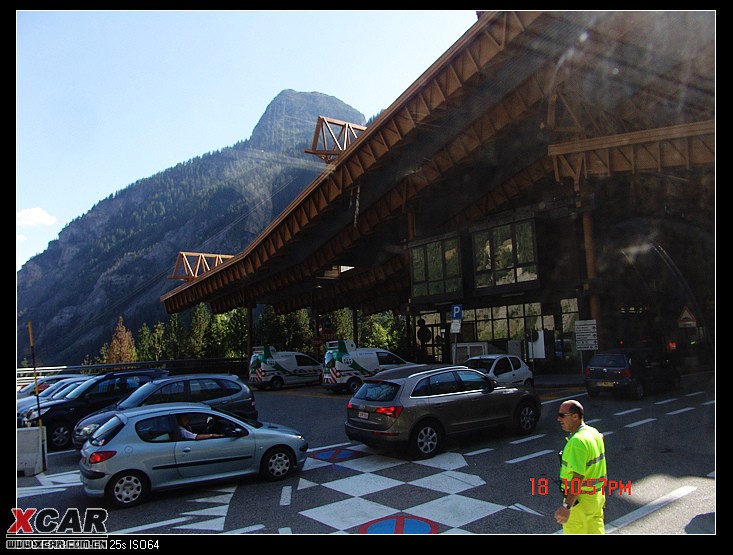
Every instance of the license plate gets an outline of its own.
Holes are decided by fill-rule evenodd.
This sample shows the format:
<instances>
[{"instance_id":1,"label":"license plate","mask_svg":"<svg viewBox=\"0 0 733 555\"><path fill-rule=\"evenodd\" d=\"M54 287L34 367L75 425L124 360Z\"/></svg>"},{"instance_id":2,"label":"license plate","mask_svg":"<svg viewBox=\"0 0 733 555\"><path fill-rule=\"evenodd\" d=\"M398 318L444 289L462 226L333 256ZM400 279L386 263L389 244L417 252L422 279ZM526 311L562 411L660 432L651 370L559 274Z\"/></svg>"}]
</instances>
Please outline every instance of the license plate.
<instances>
[{"instance_id":1,"label":"license plate","mask_svg":"<svg viewBox=\"0 0 733 555\"><path fill-rule=\"evenodd\" d=\"M358 417L362 419L368 419L369 417L369 416L368 412L360 412L362 411L358 412Z\"/></svg>"},{"instance_id":2,"label":"license plate","mask_svg":"<svg viewBox=\"0 0 733 555\"><path fill-rule=\"evenodd\" d=\"M597 383L597 386L602 387L612 387L614 386L614 382L602 381Z\"/></svg>"}]
</instances>

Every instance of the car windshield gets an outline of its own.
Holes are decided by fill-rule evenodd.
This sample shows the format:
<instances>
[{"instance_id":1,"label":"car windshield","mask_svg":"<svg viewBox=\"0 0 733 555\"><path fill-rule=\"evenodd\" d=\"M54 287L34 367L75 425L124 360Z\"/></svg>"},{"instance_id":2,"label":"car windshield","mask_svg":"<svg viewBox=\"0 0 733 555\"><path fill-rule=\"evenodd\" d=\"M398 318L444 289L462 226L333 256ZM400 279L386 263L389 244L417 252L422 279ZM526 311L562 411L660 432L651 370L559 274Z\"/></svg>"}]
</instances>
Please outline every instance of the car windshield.
<instances>
[{"instance_id":1,"label":"car windshield","mask_svg":"<svg viewBox=\"0 0 733 555\"><path fill-rule=\"evenodd\" d=\"M384 401L388 402L393 400L400 388L399 384L385 381L366 381L361 387L354 396L354 398L369 401Z\"/></svg>"},{"instance_id":2,"label":"car windshield","mask_svg":"<svg viewBox=\"0 0 733 555\"><path fill-rule=\"evenodd\" d=\"M622 367L626 365L626 360L624 355L620 354L595 354L591 359L589 366L618 367Z\"/></svg>"},{"instance_id":3,"label":"car windshield","mask_svg":"<svg viewBox=\"0 0 733 555\"><path fill-rule=\"evenodd\" d=\"M133 408L142 405L144 401L158 385L152 382L147 382L136 389L119 401L114 405L120 409Z\"/></svg>"},{"instance_id":4,"label":"car windshield","mask_svg":"<svg viewBox=\"0 0 733 555\"><path fill-rule=\"evenodd\" d=\"M66 382L62 380L53 386L42 392L41 396L54 398L54 399L63 397L79 385L83 380L74 380L70 382Z\"/></svg>"},{"instance_id":5,"label":"car windshield","mask_svg":"<svg viewBox=\"0 0 733 555\"><path fill-rule=\"evenodd\" d=\"M38 397L47 397L58 391L61 386L65 385L62 380L50 385L45 389L44 389L38 393Z\"/></svg>"},{"instance_id":6,"label":"car windshield","mask_svg":"<svg viewBox=\"0 0 733 555\"><path fill-rule=\"evenodd\" d=\"M118 416L114 415L96 430L89 439L90 444L97 446L104 445L110 437L117 433L124 425Z\"/></svg>"},{"instance_id":7,"label":"car windshield","mask_svg":"<svg viewBox=\"0 0 733 555\"><path fill-rule=\"evenodd\" d=\"M470 368L476 369L489 368L491 367L496 357L487 357L485 358L469 359L463 364Z\"/></svg>"},{"instance_id":8,"label":"car windshield","mask_svg":"<svg viewBox=\"0 0 733 555\"><path fill-rule=\"evenodd\" d=\"M215 411L229 417L240 421L246 423L251 426L255 428L259 428L263 426L263 422L256 420L244 417L238 414L229 411L220 407L216 407Z\"/></svg>"},{"instance_id":9,"label":"car windshield","mask_svg":"<svg viewBox=\"0 0 733 555\"><path fill-rule=\"evenodd\" d=\"M19 394L24 394L35 389L35 382L32 381L24 386L20 389L18 391ZM42 379L38 379L37 382L39 387L42 387L42 385L46 380Z\"/></svg>"},{"instance_id":10,"label":"car windshield","mask_svg":"<svg viewBox=\"0 0 733 555\"><path fill-rule=\"evenodd\" d=\"M87 380L80 383L67 394L64 398L77 398L81 396L85 392L86 392L91 385L91 380Z\"/></svg>"}]
</instances>

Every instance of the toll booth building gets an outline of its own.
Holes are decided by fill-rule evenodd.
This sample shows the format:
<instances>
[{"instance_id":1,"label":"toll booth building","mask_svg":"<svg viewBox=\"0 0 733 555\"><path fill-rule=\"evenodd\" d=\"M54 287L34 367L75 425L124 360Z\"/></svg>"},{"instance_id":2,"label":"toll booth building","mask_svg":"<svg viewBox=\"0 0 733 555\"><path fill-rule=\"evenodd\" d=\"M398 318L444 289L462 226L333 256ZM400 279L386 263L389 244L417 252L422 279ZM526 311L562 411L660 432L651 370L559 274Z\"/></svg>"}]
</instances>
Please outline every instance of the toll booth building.
<instances>
[{"instance_id":1,"label":"toll booth building","mask_svg":"<svg viewBox=\"0 0 733 555\"><path fill-rule=\"evenodd\" d=\"M476 23L366 128L322 118L317 122L314 143L303 149L324 159L324 171L243 251L170 291L161 299L170 314L207 302L215 313L267 303L282 313L310 306L319 315L344 306L367 314L391 309L406 316L426 353L438 360L460 362L475 351L500 350L517 353L545 369L576 365L581 352L623 345L645 345L683 353L714 339L715 233L715 12L534 12L478 12ZM351 139L329 144L317 143L325 125ZM461 306L460 325L452 324L450 308Z\"/></svg>"}]
</instances>

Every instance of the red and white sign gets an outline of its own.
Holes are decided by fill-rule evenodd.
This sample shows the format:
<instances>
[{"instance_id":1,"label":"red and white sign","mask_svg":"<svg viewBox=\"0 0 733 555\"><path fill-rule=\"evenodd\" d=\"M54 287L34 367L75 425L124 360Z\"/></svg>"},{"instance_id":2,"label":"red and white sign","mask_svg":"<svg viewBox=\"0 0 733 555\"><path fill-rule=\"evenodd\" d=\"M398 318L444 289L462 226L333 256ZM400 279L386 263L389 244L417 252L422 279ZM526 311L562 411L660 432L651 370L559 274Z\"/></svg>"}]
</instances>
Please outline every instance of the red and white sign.
<instances>
[{"instance_id":1,"label":"red and white sign","mask_svg":"<svg viewBox=\"0 0 733 555\"><path fill-rule=\"evenodd\" d=\"M678 326L681 328L692 328L697 327L696 317L686 305L678 318Z\"/></svg>"}]
</instances>

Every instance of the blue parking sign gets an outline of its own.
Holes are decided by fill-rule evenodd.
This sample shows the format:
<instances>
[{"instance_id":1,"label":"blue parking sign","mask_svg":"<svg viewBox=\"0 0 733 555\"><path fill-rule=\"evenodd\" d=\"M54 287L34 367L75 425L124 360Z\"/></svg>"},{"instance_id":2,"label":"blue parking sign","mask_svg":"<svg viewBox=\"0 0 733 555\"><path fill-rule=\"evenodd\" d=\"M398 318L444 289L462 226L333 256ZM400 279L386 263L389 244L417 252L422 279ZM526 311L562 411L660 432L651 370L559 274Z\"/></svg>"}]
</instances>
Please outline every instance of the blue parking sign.
<instances>
[{"instance_id":1,"label":"blue parking sign","mask_svg":"<svg viewBox=\"0 0 733 555\"><path fill-rule=\"evenodd\" d=\"M451 319L454 320L462 320L462 305L460 304L455 304L451 306Z\"/></svg>"}]
</instances>

